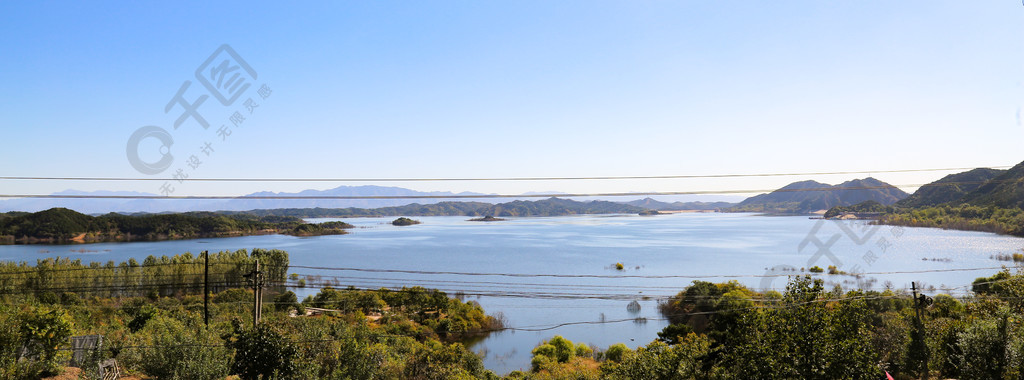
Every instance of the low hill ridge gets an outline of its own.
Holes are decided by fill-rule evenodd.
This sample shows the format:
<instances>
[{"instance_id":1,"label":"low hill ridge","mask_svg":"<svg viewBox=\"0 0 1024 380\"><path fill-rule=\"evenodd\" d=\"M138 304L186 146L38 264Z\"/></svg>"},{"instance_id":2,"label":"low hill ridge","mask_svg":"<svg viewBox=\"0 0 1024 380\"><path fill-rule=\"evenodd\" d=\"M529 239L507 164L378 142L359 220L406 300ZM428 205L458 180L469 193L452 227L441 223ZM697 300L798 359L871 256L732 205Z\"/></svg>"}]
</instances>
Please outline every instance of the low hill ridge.
<instances>
[{"instance_id":1,"label":"low hill ridge","mask_svg":"<svg viewBox=\"0 0 1024 380\"><path fill-rule=\"evenodd\" d=\"M748 212L793 213L801 214L830 209L837 206L848 206L867 201L875 201L884 205L890 205L908 196L908 194L892 185L868 176L868 178L856 179L844 182L835 186L811 180L794 182L770 193L757 195L747 199L730 209L730 211Z\"/></svg>"}]
</instances>

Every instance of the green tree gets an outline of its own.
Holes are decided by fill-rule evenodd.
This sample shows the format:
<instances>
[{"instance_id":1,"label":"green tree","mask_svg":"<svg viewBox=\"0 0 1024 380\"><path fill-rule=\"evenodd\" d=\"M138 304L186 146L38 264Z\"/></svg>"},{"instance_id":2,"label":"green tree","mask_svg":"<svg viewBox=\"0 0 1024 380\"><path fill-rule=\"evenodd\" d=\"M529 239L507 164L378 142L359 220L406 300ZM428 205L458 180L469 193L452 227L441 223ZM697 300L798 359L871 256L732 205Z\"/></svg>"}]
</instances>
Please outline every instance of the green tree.
<instances>
[{"instance_id":1,"label":"green tree","mask_svg":"<svg viewBox=\"0 0 1024 380\"><path fill-rule=\"evenodd\" d=\"M1007 366L1008 346L1007 315L995 318L977 321L966 328L958 337L958 344L959 352L956 358L961 378L978 379L1002 379Z\"/></svg>"},{"instance_id":2,"label":"green tree","mask_svg":"<svg viewBox=\"0 0 1024 380\"><path fill-rule=\"evenodd\" d=\"M871 378L879 375L877 353L872 350L868 333L869 311L859 292L852 292L843 300L831 301L823 290L821 280L812 280L808 275L791 280L779 305L775 308L749 311L741 318L734 339L730 344L726 367L732 369L738 378Z\"/></svg>"},{"instance_id":3,"label":"green tree","mask_svg":"<svg viewBox=\"0 0 1024 380\"><path fill-rule=\"evenodd\" d=\"M247 380L289 378L295 370L294 362L297 352L293 344L277 331L266 324L262 324L250 329L243 329L239 321L235 319L233 323L234 333L226 339L228 347L235 349L235 356L231 371L242 379Z\"/></svg>"},{"instance_id":4,"label":"green tree","mask_svg":"<svg viewBox=\"0 0 1024 380\"><path fill-rule=\"evenodd\" d=\"M712 343L710 339L704 336L691 333L681 338L678 344L670 346L663 342L655 341L634 351L623 352L621 359L617 361L609 361L601 365L601 373L608 379L647 379L658 380L707 378L707 374L703 369L703 360L710 352Z\"/></svg>"},{"instance_id":5,"label":"green tree","mask_svg":"<svg viewBox=\"0 0 1024 380\"><path fill-rule=\"evenodd\" d=\"M207 380L222 379L229 374L230 354L220 343L213 333L203 328L188 327L178 319L162 316L155 316L140 331L142 335L148 338L150 348L139 350L139 366L145 374L161 379L190 380Z\"/></svg>"},{"instance_id":6,"label":"green tree","mask_svg":"<svg viewBox=\"0 0 1024 380\"><path fill-rule=\"evenodd\" d=\"M29 356L38 356L43 366L40 376L48 376L58 374L62 367L61 362L58 358L58 349L61 345L66 343L72 332L72 320L63 310L44 308L40 307L26 312L21 317L21 333L24 345L28 350Z\"/></svg>"}]
</instances>

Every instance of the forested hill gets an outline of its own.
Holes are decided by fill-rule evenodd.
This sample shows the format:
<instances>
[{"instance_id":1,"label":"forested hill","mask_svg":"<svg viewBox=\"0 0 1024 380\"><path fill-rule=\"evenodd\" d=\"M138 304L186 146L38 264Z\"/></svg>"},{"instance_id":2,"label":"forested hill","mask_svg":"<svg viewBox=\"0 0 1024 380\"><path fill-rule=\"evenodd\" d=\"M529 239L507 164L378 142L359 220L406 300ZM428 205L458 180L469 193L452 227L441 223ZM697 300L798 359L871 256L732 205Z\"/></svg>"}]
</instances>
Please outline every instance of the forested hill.
<instances>
[{"instance_id":1,"label":"forested hill","mask_svg":"<svg viewBox=\"0 0 1024 380\"><path fill-rule=\"evenodd\" d=\"M970 171L948 175L936 181L921 187L910 196L896 203L897 207L927 207L961 200L970 193L974 192L991 180L1007 172L1006 170L1002 170L983 168L977 168ZM982 198L979 192L978 199Z\"/></svg>"},{"instance_id":2,"label":"forested hill","mask_svg":"<svg viewBox=\"0 0 1024 380\"><path fill-rule=\"evenodd\" d=\"M980 206L994 206L1000 208L1014 208L1019 209L1024 208L1024 162L1022 162L992 178L974 190L967 194L962 199L963 202L971 205Z\"/></svg>"},{"instance_id":3,"label":"forested hill","mask_svg":"<svg viewBox=\"0 0 1024 380\"><path fill-rule=\"evenodd\" d=\"M1024 165L1024 161L1006 171L982 168L947 176L935 182L923 186L909 198L896 204L894 208L879 217L879 223L895 225L981 231L1024 236Z\"/></svg>"},{"instance_id":4,"label":"forested hill","mask_svg":"<svg viewBox=\"0 0 1024 380\"><path fill-rule=\"evenodd\" d=\"M765 212L776 213L808 213L820 210L825 210L838 206L848 206L867 201L875 201L885 205L890 205L908 196L905 192L883 181L868 177L869 178L852 180L834 186L814 181L803 181L793 183L767 194L762 194L746 199L729 211Z\"/></svg>"},{"instance_id":5,"label":"forested hill","mask_svg":"<svg viewBox=\"0 0 1024 380\"><path fill-rule=\"evenodd\" d=\"M517 201L495 204L479 202L442 202L434 204L411 204L403 206L375 208L319 208L263 209L238 212L220 212L226 215L281 216L306 218L325 217L409 216L481 216L514 217L556 216L591 214L635 214L645 210L645 208L615 202L601 201L580 202L567 199L550 198L536 201Z\"/></svg>"},{"instance_id":6,"label":"forested hill","mask_svg":"<svg viewBox=\"0 0 1024 380\"><path fill-rule=\"evenodd\" d=\"M55 208L34 213L23 213L17 212L0 214L0 244L27 243L79 243L113 241L144 241L234 236L277 233L302 236L332 234L343 234L351 225L339 222L324 224L306 224L300 218L275 216L227 215L205 212L176 214L126 215L112 213L100 216L91 216L63 208Z\"/></svg>"}]
</instances>

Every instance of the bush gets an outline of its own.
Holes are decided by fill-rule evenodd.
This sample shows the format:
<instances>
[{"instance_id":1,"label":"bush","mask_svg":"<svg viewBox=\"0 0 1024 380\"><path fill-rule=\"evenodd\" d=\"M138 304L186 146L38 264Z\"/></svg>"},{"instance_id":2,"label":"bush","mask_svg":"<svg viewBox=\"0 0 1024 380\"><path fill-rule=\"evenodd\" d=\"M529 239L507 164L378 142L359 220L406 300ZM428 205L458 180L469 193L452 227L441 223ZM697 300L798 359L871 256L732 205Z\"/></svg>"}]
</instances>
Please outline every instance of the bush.
<instances>
[{"instance_id":1,"label":"bush","mask_svg":"<svg viewBox=\"0 0 1024 380\"><path fill-rule=\"evenodd\" d=\"M127 326L132 333L137 332L146 326L149 320L156 316L158 312L156 308L149 304L145 304L140 307L131 315L132 319L127 324Z\"/></svg>"},{"instance_id":2,"label":"bush","mask_svg":"<svg viewBox=\"0 0 1024 380\"><path fill-rule=\"evenodd\" d=\"M605 353L606 358L611 361L618 362L622 360L623 356L633 351L624 344L620 342L609 347Z\"/></svg>"},{"instance_id":3,"label":"bush","mask_svg":"<svg viewBox=\"0 0 1024 380\"><path fill-rule=\"evenodd\" d=\"M144 336L151 337L150 347L141 349L139 366L145 374L161 379L224 379L228 374L230 353L210 331L200 328L194 333L196 327L186 327L181 321L161 316L155 317L141 330Z\"/></svg>"},{"instance_id":4,"label":"bush","mask_svg":"<svg viewBox=\"0 0 1024 380\"><path fill-rule=\"evenodd\" d=\"M965 331L958 334L958 352L956 359L959 364L958 368L962 378L982 379L980 378L993 379L1002 378L1003 370L1006 365L1007 351L1006 321L1001 318L993 320L984 320L976 322L967 327Z\"/></svg>"},{"instance_id":5,"label":"bush","mask_svg":"<svg viewBox=\"0 0 1024 380\"><path fill-rule=\"evenodd\" d=\"M38 308L24 313L21 319L21 333L30 357L39 357L42 366L40 375L44 377L60 373L62 359L58 358L58 347L66 343L71 334L72 324L70 317L62 310L52 310L44 308Z\"/></svg>"},{"instance_id":6,"label":"bush","mask_svg":"<svg viewBox=\"0 0 1024 380\"><path fill-rule=\"evenodd\" d=\"M20 322L14 313L4 308L0 313L0 378L16 378L16 371L15 364L17 360L18 350L23 340L20 327Z\"/></svg>"},{"instance_id":7,"label":"bush","mask_svg":"<svg viewBox=\"0 0 1024 380\"><path fill-rule=\"evenodd\" d=\"M600 368L604 379L682 379L707 378L702 369L703 358L711 351L711 339L691 333L683 338L679 344L671 346L659 341L655 341L634 351L623 352L618 362L607 363Z\"/></svg>"},{"instance_id":8,"label":"bush","mask_svg":"<svg viewBox=\"0 0 1024 380\"><path fill-rule=\"evenodd\" d=\"M214 296L212 300L215 303L231 303L244 302L249 301L250 303L253 299L252 291L247 289L241 289L238 288L234 289L230 289L219 293Z\"/></svg>"},{"instance_id":9,"label":"bush","mask_svg":"<svg viewBox=\"0 0 1024 380\"><path fill-rule=\"evenodd\" d=\"M244 380L256 380L262 376L264 379L280 377L287 378L291 376L296 369L294 363L297 353L296 348L281 334L266 324L259 325L251 329L243 329L239 320L233 321L234 333L229 337L228 346L236 350L234 362L230 370Z\"/></svg>"},{"instance_id":10,"label":"bush","mask_svg":"<svg viewBox=\"0 0 1024 380\"><path fill-rule=\"evenodd\" d=\"M275 310L280 311L286 311L297 306L298 304L297 296L291 291L287 291L273 298L274 306Z\"/></svg>"}]
</instances>

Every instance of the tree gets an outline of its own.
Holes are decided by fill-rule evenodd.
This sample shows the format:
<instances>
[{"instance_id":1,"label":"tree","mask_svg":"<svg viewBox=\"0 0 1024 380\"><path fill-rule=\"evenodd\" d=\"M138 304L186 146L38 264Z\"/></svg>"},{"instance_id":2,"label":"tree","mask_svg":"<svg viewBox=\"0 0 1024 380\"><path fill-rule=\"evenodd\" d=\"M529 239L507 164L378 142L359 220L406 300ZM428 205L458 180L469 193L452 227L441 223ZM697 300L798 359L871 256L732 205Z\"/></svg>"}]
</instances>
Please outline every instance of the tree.
<instances>
[{"instance_id":1,"label":"tree","mask_svg":"<svg viewBox=\"0 0 1024 380\"><path fill-rule=\"evenodd\" d=\"M788 285L781 303L775 308L748 311L740 319L729 348L726 366L732 369L738 378L871 378L880 375L877 353L872 350L868 332L869 310L859 292L850 292L843 300L830 300L823 289L821 280L813 280L808 276L794 278Z\"/></svg>"},{"instance_id":2,"label":"tree","mask_svg":"<svg viewBox=\"0 0 1024 380\"><path fill-rule=\"evenodd\" d=\"M141 331L141 335L149 337L151 348L140 350L139 366L148 375L161 379L184 380L213 380L222 379L229 374L230 355L227 349L220 345L214 334L205 329L194 330L178 320L169 317L157 316L148 322Z\"/></svg>"},{"instance_id":3,"label":"tree","mask_svg":"<svg viewBox=\"0 0 1024 380\"><path fill-rule=\"evenodd\" d=\"M1008 344L1007 320L1008 316L1004 315L995 318L974 322L958 335L958 343L959 353L956 358L961 378L980 379L1002 379L1007 366Z\"/></svg>"},{"instance_id":4,"label":"tree","mask_svg":"<svg viewBox=\"0 0 1024 380\"><path fill-rule=\"evenodd\" d=\"M29 357L39 357L43 365L41 376L56 375L61 369L61 364L57 357L58 347L66 342L71 335L72 327L72 322L69 316L62 310L41 308L26 311L22 316L21 327L21 334L24 340L23 344L28 350Z\"/></svg>"},{"instance_id":5,"label":"tree","mask_svg":"<svg viewBox=\"0 0 1024 380\"><path fill-rule=\"evenodd\" d=\"M678 344L681 338L686 336L692 332L692 328L686 324L679 323L675 324L671 324L665 327L662 331L658 333L658 341L660 341L670 345Z\"/></svg>"},{"instance_id":6,"label":"tree","mask_svg":"<svg viewBox=\"0 0 1024 380\"><path fill-rule=\"evenodd\" d=\"M297 354L296 348L282 335L266 324L258 325L251 329L243 329L240 322L236 318L233 322L234 333L227 338L227 346L236 350L234 362L231 368L232 373L239 375L240 379L247 380L289 378L295 370L294 360Z\"/></svg>"},{"instance_id":7,"label":"tree","mask_svg":"<svg viewBox=\"0 0 1024 380\"><path fill-rule=\"evenodd\" d=\"M601 371L605 378L612 379L652 379L657 380L706 378L707 374L703 370L703 361L710 351L712 343L710 339L704 336L691 333L682 338L678 344L671 346L659 341L655 341L634 351L623 351L620 360L607 362L601 366Z\"/></svg>"},{"instance_id":8,"label":"tree","mask_svg":"<svg viewBox=\"0 0 1024 380\"><path fill-rule=\"evenodd\" d=\"M291 291L286 291L273 298L274 304L274 308L279 311L286 311L292 308L299 307L297 297L295 293Z\"/></svg>"}]
</instances>

